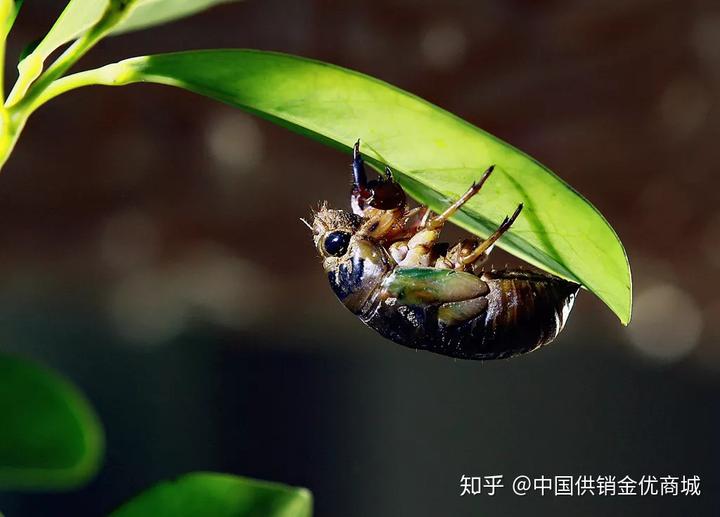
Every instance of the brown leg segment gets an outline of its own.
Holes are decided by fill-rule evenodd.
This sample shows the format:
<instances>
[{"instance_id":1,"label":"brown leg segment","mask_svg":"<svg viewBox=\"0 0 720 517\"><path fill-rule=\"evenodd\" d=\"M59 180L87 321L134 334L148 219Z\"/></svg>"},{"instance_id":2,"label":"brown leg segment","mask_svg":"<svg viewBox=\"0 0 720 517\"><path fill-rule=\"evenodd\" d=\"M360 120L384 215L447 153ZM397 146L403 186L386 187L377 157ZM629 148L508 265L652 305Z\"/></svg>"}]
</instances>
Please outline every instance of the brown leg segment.
<instances>
[{"instance_id":1,"label":"brown leg segment","mask_svg":"<svg viewBox=\"0 0 720 517\"><path fill-rule=\"evenodd\" d=\"M411 235L407 243L407 250L399 264L406 267L425 267L435 265L442 268L451 267L453 262L446 260L438 261L438 257L432 252L439 237L441 229L450 217L454 214L470 199L477 194L492 172L495 166L490 166L484 173L480 180L476 182L455 202L442 213L434 217L430 217L431 213L429 210L424 213L413 235Z\"/></svg>"},{"instance_id":2,"label":"brown leg segment","mask_svg":"<svg viewBox=\"0 0 720 517\"><path fill-rule=\"evenodd\" d=\"M428 220L425 225L425 229L437 229L441 228L449 218L453 215L470 199L476 194L477 194L494 169L494 164L486 170L481 178L478 182L473 183L471 187L455 202L450 206L441 214Z\"/></svg>"},{"instance_id":3,"label":"brown leg segment","mask_svg":"<svg viewBox=\"0 0 720 517\"><path fill-rule=\"evenodd\" d=\"M496 231L480 244L468 255L462 258L462 265L467 265L471 264L477 260L492 247L495 243L512 225L519 215L524 205L521 203L510 217L506 217Z\"/></svg>"}]
</instances>

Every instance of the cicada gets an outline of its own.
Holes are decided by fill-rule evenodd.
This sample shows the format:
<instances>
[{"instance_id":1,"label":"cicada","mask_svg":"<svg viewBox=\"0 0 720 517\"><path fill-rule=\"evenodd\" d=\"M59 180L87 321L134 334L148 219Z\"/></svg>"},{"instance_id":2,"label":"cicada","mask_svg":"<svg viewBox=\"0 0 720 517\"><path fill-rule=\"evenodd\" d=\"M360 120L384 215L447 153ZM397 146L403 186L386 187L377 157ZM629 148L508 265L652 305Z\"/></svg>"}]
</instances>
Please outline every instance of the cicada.
<instances>
[{"instance_id":1,"label":"cicada","mask_svg":"<svg viewBox=\"0 0 720 517\"><path fill-rule=\"evenodd\" d=\"M521 214L522 204L486 239L467 238L452 246L439 242L441 230L451 217L470 199L478 193L491 176L494 166L490 166L468 190L442 213L434 214L427 206L409 208L405 193L388 167L379 179L368 180L358 141L353 148L351 211L330 209L324 202L314 214L310 228L331 287L342 303L365 323L385 337L404 346L457 358L483 360L505 358L529 352L549 343L560 333L569 315L580 286L552 275L527 269L497 269L485 267L486 261L495 244Z\"/></svg>"}]
</instances>

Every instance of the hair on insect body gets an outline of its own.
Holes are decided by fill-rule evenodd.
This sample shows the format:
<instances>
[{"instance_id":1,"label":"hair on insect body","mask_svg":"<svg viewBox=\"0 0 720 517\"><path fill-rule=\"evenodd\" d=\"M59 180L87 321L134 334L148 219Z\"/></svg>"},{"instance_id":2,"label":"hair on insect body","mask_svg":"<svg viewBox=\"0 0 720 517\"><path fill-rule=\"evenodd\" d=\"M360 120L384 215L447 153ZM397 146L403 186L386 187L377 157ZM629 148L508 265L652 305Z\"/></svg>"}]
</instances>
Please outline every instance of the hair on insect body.
<instances>
[{"instance_id":1,"label":"hair on insect body","mask_svg":"<svg viewBox=\"0 0 720 517\"><path fill-rule=\"evenodd\" d=\"M333 290L342 303L361 320L385 337L399 344L456 358L484 360L505 358L532 351L555 340L565 324L580 286L550 274L523 269L495 269L484 266L495 244L511 227L524 208L521 203L487 239L466 238L452 246L439 242L441 230L452 215L481 190L492 174L495 165L489 166L478 181L442 213L434 215L426 205L409 209L404 189L394 180L389 167L379 179L368 180L358 140L353 149L351 211L330 209L324 202L313 215L312 222L302 221L312 230L314 242Z\"/></svg>"}]
</instances>

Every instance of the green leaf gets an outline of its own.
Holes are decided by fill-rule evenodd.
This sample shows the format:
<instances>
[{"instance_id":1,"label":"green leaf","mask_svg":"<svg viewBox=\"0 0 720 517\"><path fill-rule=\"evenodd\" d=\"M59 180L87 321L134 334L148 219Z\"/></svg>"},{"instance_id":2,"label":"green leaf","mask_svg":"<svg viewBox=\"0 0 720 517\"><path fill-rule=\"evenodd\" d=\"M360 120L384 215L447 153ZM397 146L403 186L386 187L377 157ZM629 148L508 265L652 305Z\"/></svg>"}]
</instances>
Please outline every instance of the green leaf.
<instances>
[{"instance_id":1,"label":"green leaf","mask_svg":"<svg viewBox=\"0 0 720 517\"><path fill-rule=\"evenodd\" d=\"M33 52L34 55L43 60L59 47L75 39L95 25L106 11L110 0L71 0L62 12L50 30Z\"/></svg>"},{"instance_id":2,"label":"green leaf","mask_svg":"<svg viewBox=\"0 0 720 517\"><path fill-rule=\"evenodd\" d=\"M18 79L7 100L7 105L12 105L22 98L32 83L39 77L43 70L45 61L50 54L63 45L74 40L86 32L100 20L110 4L109 0L71 0L67 5L50 30L30 54L24 57L18 64Z\"/></svg>"},{"instance_id":3,"label":"green leaf","mask_svg":"<svg viewBox=\"0 0 720 517\"><path fill-rule=\"evenodd\" d=\"M114 5L116 10L123 13L116 19L116 25L110 30L111 34L131 31L156 25L194 14L211 6L237 0L76 0L71 0L56 21L51 29L33 53L34 57L43 61L55 50L61 46L77 38L99 22L110 6Z\"/></svg>"},{"instance_id":4,"label":"green leaf","mask_svg":"<svg viewBox=\"0 0 720 517\"><path fill-rule=\"evenodd\" d=\"M33 51L23 58L18 65L18 82L13 89L7 104L12 105L24 96L30 86L42 73L45 60L58 48L86 34L94 27L99 26L102 21L102 26L92 44L96 43L103 35L121 33L148 27L191 15L217 4L236 0L70 0L48 33L40 42Z\"/></svg>"},{"instance_id":5,"label":"green leaf","mask_svg":"<svg viewBox=\"0 0 720 517\"><path fill-rule=\"evenodd\" d=\"M99 422L89 404L76 388L57 374L23 359L0 355L0 489L67 489L82 485L96 473L103 453L104 443L103 433Z\"/></svg>"},{"instance_id":6,"label":"green leaf","mask_svg":"<svg viewBox=\"0 0 720 517\"><path fill-rule=\"evenodd\" d=\"M196 517L202 515L211 515L215 517L310 517L312 513L312 494L305 489L224 474L199 472L185 475L174 481L163 482L136 497L112 513L112 517Z\"/></svg>"},{"instance_id":7,"label":"green leaf","mask_svg":"<svg viewBox=\"0 0 720 517\"><path fill-rule=\"evenodd\" d=\"M117 34L146 28L189 16L218 4L233 2L237 0L137 0L130 14L112 30L110 34Z\"/></svg>"},{"instance_id":8,"label":"green leaf","mask_svg":"<svg viewBox=\"0 0 720 517\"><path fill-rule=\"evenodd\" d=\"M379 80L336 66L289 55L249 50L208 50L140 57L71 76L48 89L46 100L64 91L87 84L117 85L145 81L180 87L223 101L349 153L354 142L360 137L364 155L377 169L385 162L395 171L395 177L412 197L439 212L455 200L493 163L497 168L483 188L452 220L458 225L485 238L522 202L525 209L498 245L535 266L578 283L598 295L627 325L631 314L631 281L629 265L621 241L598 210L546 167L510 145L437 106ZM342 168L339 181L345 182L350 172Z\"/></svg>"}]
</instances>

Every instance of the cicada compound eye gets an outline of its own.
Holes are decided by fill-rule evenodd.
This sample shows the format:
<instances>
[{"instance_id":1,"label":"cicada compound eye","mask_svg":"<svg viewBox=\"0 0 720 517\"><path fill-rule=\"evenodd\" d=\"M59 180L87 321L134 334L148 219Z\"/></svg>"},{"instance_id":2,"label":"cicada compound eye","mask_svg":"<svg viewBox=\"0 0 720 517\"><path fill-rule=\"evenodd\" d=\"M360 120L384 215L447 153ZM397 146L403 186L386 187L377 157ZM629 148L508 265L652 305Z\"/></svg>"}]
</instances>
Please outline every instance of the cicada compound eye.
<instances>
[{"instance_id":1,"label":"cicada compound eye","mask_svg":"<svg viewBox=\"0 0 720 517\"><path fill-rule=\"evenodd\" d=\"M333 231L326 236L323 245L324 249L328 255L339 257L346 253L351 239L351 234L344 231Z\"/></svg>"}]
</instances>

